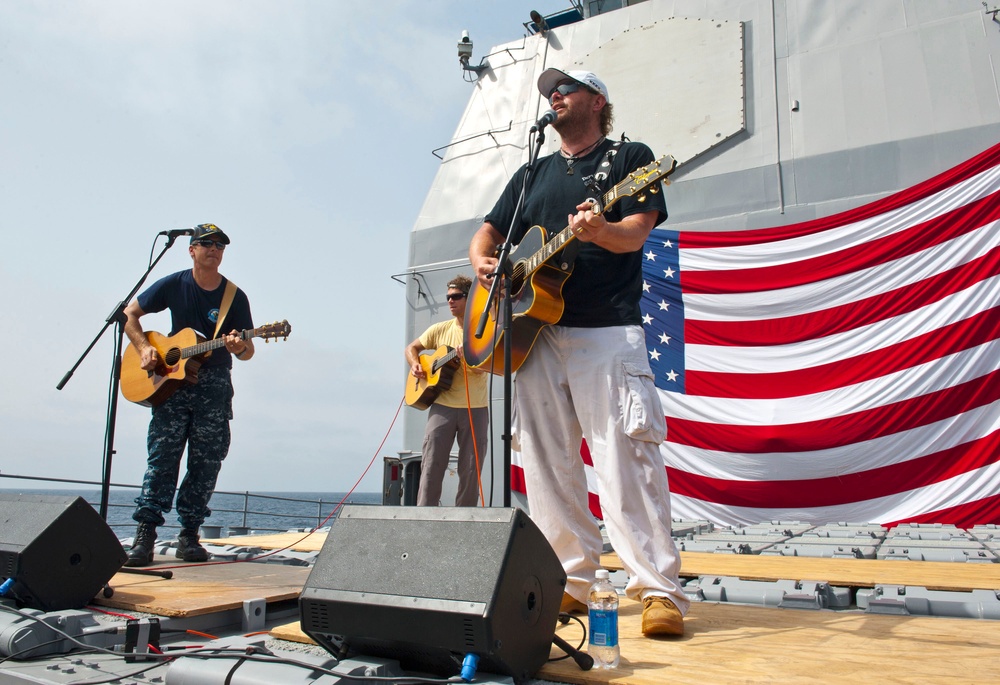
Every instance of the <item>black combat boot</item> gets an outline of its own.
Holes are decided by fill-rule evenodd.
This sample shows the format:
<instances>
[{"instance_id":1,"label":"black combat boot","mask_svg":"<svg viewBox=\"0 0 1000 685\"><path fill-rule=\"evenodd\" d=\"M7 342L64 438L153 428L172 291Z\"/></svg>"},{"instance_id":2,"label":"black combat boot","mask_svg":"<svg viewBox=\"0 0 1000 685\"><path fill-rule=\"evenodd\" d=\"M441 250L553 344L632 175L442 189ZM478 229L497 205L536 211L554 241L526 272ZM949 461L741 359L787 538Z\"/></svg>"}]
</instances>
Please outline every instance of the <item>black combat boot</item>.
<instances>
[{"instance_id":1,"label":"black combat boot","mask_svg":"<svg viewBox=\"0 0 1000 685\"><path fill-rule=\"evenodd\" d=\"M199 536L197 530L185 528L181 530L178 536L178 545L176 553L176 557L187 562L203 562L208 560L209 556L207 551L199 542Z\"/></svg>"},{"instance_id":2,"label":"black combat boot","mask_svg":"<svg viewBox=\"0 0 1000 685\"><path fill-rule=\"evenodd\" d=\"M152 523L144 522L138 524L133 543L127 554L127 559L124 565L127 567L141 567L150 565L153 561L155 541L157 536L156 531L156 525Z\"/></svg>"}]
</instances>

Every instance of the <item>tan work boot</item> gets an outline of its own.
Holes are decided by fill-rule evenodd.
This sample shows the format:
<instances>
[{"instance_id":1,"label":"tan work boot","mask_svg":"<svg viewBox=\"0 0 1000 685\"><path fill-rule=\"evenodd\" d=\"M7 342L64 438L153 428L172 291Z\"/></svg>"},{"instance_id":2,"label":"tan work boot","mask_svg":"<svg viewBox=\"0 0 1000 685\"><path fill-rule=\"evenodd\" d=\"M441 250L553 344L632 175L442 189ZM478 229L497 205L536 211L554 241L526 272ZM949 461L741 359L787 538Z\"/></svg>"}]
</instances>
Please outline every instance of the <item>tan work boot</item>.
<instances>
[{"instance_id":1,"label":"tan work boot","mask_svg":"<svg viewBox=\"0 0 1000 685\"><path fill-rule=\"evenodd\" d=\"M643 600L642 627L642 633L646 636L673 635L683 635L684 629L683 616L677 607L669 598L661 596L649 596Z\"/></svg>"}]
</instances>

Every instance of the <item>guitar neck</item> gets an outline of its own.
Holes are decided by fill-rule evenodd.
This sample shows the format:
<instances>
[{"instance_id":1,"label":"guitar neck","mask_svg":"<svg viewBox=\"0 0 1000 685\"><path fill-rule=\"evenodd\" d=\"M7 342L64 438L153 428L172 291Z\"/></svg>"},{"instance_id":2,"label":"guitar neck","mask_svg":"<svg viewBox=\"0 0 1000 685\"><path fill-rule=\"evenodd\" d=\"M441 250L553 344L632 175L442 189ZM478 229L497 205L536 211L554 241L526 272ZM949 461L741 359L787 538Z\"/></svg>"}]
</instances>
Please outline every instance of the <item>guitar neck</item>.
<instances>
[{"instance_id":1,"label":"guitar neck","mask_svg":"<svg viewBox=\"0 0 1000 685\"><path fill-rule=\"evenodd\" d=\"M567 226L545 243L543 247L537 251L530 257L524 261L527 276L532 274L560 250L576 238L571 226ZM595 213L600 215L619 200L616 187L603 196L603 202Z\"/></svg>"},{"instance_id":2,"label":"guitar neck","mask_svg":"<svg viewBox=\"0 0 1000 685\"><path fill-rule=\"evenodd\" d=\"M447 353L443 355L432 364L432 370L436 372L458 356L458 349L453 349Z\"/></svg>"},{"instance_id":3,"label":"guitar neck","mask_svg":"<svg viewBox=\"0 0 1000 685\"><path fill-rule=\"evenodd\" d=\"M221 337L202 342L193 346L188 347L181 349L181 358L187 358L199 355L209 351L217 349L225 345L225 339ZM239 338L245 341L261 335L262 329L258 329L244 330L238 333Z\"/></svg>"}]
</instances>

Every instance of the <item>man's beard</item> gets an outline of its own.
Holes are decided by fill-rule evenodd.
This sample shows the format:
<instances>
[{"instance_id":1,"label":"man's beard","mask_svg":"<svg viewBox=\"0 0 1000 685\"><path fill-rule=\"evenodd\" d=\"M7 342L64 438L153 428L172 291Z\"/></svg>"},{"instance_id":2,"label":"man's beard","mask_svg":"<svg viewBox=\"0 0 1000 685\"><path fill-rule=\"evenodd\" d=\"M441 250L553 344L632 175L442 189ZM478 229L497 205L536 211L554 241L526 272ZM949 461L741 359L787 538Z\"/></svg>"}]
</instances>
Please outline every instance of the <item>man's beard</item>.
<instances>
[{"instance_id":1,"label":"man's beard","mask_svg":"<svg viewBox=\"0 0 1000 685\"><path fill-rule=\"evenodd\" d=\"M572 133L577 130L583 130L588 126L589 122L586 117L586 113L579 110L564 109L560 115L552 125L552 128L562 135L568 133Z\"/></svg>"}]
</instances>

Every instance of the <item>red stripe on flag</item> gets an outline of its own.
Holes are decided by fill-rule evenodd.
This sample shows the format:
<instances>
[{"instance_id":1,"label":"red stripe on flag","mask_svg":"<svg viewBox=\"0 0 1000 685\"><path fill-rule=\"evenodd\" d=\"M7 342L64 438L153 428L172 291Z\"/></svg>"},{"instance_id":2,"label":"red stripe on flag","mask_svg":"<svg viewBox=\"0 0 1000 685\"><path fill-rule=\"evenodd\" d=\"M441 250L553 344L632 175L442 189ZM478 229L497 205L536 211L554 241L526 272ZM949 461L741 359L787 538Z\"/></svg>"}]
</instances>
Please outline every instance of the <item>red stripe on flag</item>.
<instances>
[{"instance_id":1,"label":"red stripe on flag","mask_svg":"<svg viewBox=\"0 0 1000 685\"><path fill-rule=\"evenodd\" d=\"M903 207L946 189L1000 165L1000 145L996 145L963 163L919 184L903 190L872 203L828 217L792 225L740 231L704 232L684 232L679 235L678 245L681 250L688 249L753 245L811 235L879 216Z\"/></svg>"},{"instance_id":2,"label":"red stripe on flag","mask_svg":"<svg viewBox=\"0 0 1000 685\"><path fill-rule=\"evenodd\" d=\"M1000 461L1000 432L995 432L980 439L908 461L868 470L823 478L803 480L770 480L742 481L701 476L673 468L667 468L672 493L727 506L785 509L831 506L892 496L946 480Z\"/></svg>"},{"instance_id":3,"label":"red stripe on flag","mask_svg":"<svg viewBox=\"0 0 1000 685\"><path fill-rule=\"evenodd\" d=\"M1000 246L983 255L964 264L910 285L854 302L816 312L764 320L726 321L686 320L684 332L686 344L729 346L766 346L788 344L836 334L911 312L955 294L977 283L1000 274Z\"/></svg>"},{"instance_id":4,"label":"red stripe on flag","mask_svg":"<svg viewBox=\"0 0 1000 685\"><path fill-rule=\"evenodd\" d=\"M917 253L976 230L1000 217L1000 192L954 209L934 218L889 235L831 253L772 266L721 271L702 271L682 270L681 281L685 293L698 294L729 294L758 292L792 287L851 274Z\"/></svg>"},{"instance_id":5,"label":"red stripe on flag","mask_svg":"<svg viewBox=\"0 0 1000 685\"><path fill-rule=\"evenodd\" d=\"M958 385L873 409L798 424L731 425L668 417L668 442L717 451L735 453L789 453L820 450L852 444L904 431L956 416L971 409L989 404L1000 399L1000 371L994 371L986 375Z\"/></svg>"},{"instance_id":6,"label":"red stripe on flag","mask_svg":"<svg viewBox=\"0 0 1000 685\"><path fill-rule=\"evenodd\" d=\"M994 495L976 501L915 515L903 520L882 523L885 527L890 528L906 523L931 523L950 524L960 528L971 528L977 525L1000 524L1000 495Z\"/></svg>"},{"instance_id":7,"label":"red stripe on flag","mask_svg":"<svg viewBox=\"0 0 1000 685\"><path fill-rule=\"evenodd\" d=\"M747 399L758 398L763 399L793 397L822 392L867 381L947 356L995 340L1000 332L1000 309L994 308L903 342L856 356L812 367L773 373L735 373L687 371L685 388L688 395Z\"/></svg>"}]
</instances>

